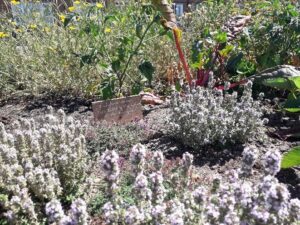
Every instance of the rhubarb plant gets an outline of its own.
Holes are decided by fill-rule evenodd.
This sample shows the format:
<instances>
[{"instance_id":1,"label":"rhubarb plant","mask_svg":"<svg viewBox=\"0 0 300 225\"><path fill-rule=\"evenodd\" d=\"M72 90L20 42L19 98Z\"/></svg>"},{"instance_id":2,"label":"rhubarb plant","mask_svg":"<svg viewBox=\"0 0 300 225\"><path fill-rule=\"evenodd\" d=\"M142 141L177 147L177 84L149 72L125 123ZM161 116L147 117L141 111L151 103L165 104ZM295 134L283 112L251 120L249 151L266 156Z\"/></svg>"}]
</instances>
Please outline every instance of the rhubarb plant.
<instances>
[{"instance_id":1,"label":"rhubarb plant","mask_svg":"<svg viewBox=\"0 0 300 225\"><path fill-rule=\"evenodd\" d=\"M162 13L162 19L161 21L163 26L167 29L171 29L173 32L174 37L177 51L181 62L185 71L186 79L190 86L192 85L192 78L189 67L182 49L181 46L181 37L182 31L178 28L175 14L174 13L168 0L152 0L152 3L156 9Z\"/></svg>"}]
</instances>

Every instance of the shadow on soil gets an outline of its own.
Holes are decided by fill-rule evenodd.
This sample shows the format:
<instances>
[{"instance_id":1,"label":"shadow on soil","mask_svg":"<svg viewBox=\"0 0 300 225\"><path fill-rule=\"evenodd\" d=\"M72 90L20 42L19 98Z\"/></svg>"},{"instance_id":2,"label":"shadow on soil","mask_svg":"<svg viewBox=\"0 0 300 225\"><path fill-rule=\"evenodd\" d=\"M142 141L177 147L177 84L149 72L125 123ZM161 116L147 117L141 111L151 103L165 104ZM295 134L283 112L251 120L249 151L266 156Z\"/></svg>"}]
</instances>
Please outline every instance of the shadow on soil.
<instances>
[{"instance_id":1,"label":"shadow on soil","mask_svg":"<svg viewBox=\"0 0 300 225\"><path fill-rule=\"evenodd\" d=\"M220 166L224 165L227 162L238 157L241 157L243 149L243 145L227 146L223 147L219 146L206 146L202 147L197 151L183 145L177 140L173 138L166 136L161 136L159 137L155 137L152 139L144 142L150 150L154 151L158 151L158 150L162 151L167 159L173 159L179 157L181 158L184 153L188 152L194 155L194 164L197 166L202 166L207 165L212 167L217 165Z\"/></svg>"}]
</instances>

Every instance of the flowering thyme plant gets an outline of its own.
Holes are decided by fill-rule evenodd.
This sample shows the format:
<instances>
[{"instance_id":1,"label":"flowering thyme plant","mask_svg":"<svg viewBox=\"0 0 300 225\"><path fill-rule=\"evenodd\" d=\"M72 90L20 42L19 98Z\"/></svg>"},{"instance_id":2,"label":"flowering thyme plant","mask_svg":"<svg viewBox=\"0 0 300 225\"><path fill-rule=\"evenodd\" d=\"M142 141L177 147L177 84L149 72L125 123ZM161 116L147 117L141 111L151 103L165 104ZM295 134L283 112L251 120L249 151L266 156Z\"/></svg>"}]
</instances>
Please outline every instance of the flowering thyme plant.
<instances>
[{"instance_id":1,"label":"flowering thyme plant","mask_svg":"<svg viewBox=\"0 0 300 225\"><path fill-rule=\"evenodd\" d=\"M68 199L76 198L83 191L89 167L89 161L85 145L85 127L78 121L74 121L73 117L67 117L63 111L59 110L56 115L51 113L41 118L35 119L21 119L13 123L10 127L6 127L0 122L0 194L6 198L1 198L1 211L12 224L17 224L21 221L30 221L34 224L40 222L43 217L43 208L48 201L55 201L52 205L61 200L67 203ZM74 211L79 200L73 202ZM52 207L49 202L48 208Z\"/></svg>"},{"instance_id":2,"label":"flowering thyme plant","mask_svg":"<svg viewBox=\"0 0 300 225\"><path fill-rule=\"evenodd\" d=\"M225 177L215 179L211 188L202 186L195 186L190 178L193 171L193 156L185 152L181 162L181 169L172 175L180 181L186 180L185 187L181 188L176 182L172 182L177 188L173 189L172 195L170 195L170 189L166 188L171 182L163 172L163 155L159 152L155 152L151 154L152 160L145 161L145 148L139 144L133 148L132 156L135 159L131 161L135 170L139 166L138 174L135 180L133 194L136 200L134 204L126 204L116 191L113 199L119 198L118 202L114 201L107 202L102 209L102 214L106 224L169 224L173 225L188 224L203 224L207 225L212 224L246 224L250 225L263 224L297 224L300 220L300 201L297 199L290 199L290 195L285 185L281 184L274 176L278 172L281 159L280 155L277 151L269 152L265 155L263 160L264 170L259 182L248 179L252 172L252 168L257 158L258 150L253 146L248 146L244 152L242 162L241 169L237 170L229 171ZM149 165L154 171L148 173L146 169ZM107 173L107 166L105 170L108 176L116 170L113 166L111 173ZM107 151L104 158L115 153ZM104 160L102 164L109 163ZM109 182L109 186L114 185ZM176 174L179 171L184 172Z\"/></svg>"},{"instance_id":3,"label":"flowering thyme plant","mask_svg":"<svg viewBox=\"0 0 300 225\"><path fill-rule=\"evenodd\" d=\"M243 94L240 99L235 91L231 94L215 89L198 87L188 92L183 98L177 94L174 94L171 101L171 113L169 118L167 121L169 125L168 133L180 140L186 145L196 149L203 145L219 143L219 144L234 143L238 142L243 143L254 137L264 137L263 130L263 126L266 121L261 119L263 113L258 101L254 101L252 97L252 83L248 82L245 86ZM211 79L210 83L212 84L213 80Z\"/></svg>"}]
</instances>

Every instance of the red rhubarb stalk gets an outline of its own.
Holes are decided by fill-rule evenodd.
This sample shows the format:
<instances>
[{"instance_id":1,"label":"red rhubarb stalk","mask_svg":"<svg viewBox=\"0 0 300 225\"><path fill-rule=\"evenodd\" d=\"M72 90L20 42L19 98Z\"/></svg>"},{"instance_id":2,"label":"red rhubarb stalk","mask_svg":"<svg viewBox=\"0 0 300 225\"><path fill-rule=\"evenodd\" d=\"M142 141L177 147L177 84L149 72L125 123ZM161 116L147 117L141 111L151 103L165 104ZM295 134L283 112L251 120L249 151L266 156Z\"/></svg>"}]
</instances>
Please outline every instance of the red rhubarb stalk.
<instances>
[{"instance_id":1,"label":"red rhubarb stalk","mask_svg":"<svg viewBox=\"0 0 300 225\"><path fill-rule=\"evenodd\" d=\"M187 81L188 81L190 88L192 84L192 82L191 74L189 68L189 67L187 63L183 52L181 47L179 33L178 34L178 30L175 29L177 28L173 29L173 32L175 40L176 47L179 55L180 60L183 66L183 68L185 72Z\"/></svg>"}]
</instances>

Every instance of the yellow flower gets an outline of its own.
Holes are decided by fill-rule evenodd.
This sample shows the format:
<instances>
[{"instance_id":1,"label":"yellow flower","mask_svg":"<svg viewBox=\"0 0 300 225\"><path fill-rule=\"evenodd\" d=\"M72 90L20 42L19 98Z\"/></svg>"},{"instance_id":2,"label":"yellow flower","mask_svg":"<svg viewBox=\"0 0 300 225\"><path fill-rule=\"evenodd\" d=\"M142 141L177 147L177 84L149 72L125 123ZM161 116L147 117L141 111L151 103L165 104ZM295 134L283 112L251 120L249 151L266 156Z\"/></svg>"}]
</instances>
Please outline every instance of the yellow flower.
<instances>
[{"instance_id":1,"label":"yellow flower","mask_svg":"<svg viewBox=\"0 0 300 225\"><path fill-rule=\"evenodd\" d=\"M16 5L20 4L20 2L15 0L12 0L11 3L11 4Z\"/></svg>"},{"instance_id":2,"label":"yellow flower","mask_svg":"<svg viewBox=\"0 0 300 225\"><path fill-rule=\"evenodd\" d=\"M74 26L69 26L69 30L76 30L76 27Z\"/></svg>"},{"instance_id":3,"label":"yellow flower","mask_svg":"<svg viewBox=\"0 0 300 225\"><path fill-rule=\"evenodd\" d=\"M29 27L31 29L36 29L37 27L37 25L35 24L30 24Z\"/></svg>"},{"instance_id":4,"label":"yellow flower","mask_svg":"<svg viewBox=\"0 0 300 225\"><path fill-rule=\"evenodd\" d=\"M73 6L72 6L67 9L71 12L75 11L75 7Z\"/></svg>"},{"instance_id":5,"label":"yellow flower","mask_svg":"<svg viewBox=\"0 0 300 225\"><path fill-rule=\"evenodd\" d=\"M60 21L64 23L66 18L66 16L62 14L60 15L59 16Z\"/></svg>"},{"instance_id":6,"label":"yellow flower","mask_svg":"<svg viewBox=\"0 0 300 225\"><path fill-rule=\"evenodd\" d=\"M105 28L104 32L106 33L110 33L112 30L109 28Z\"/></svg>"},{"instance_id":7,"label":"yellow flower","mask_svg":"<svg viewBox=\"0 0 300 225\"><path fill-rule=\"evenodd\" d=\"M8 34L4 32L0 32L0 38L5 38L10 36Z\"/></svg>"},{"instance_id":8,"label":"yellow flower","mask_svg":"<svg viewBox=\"0 0 300 225\"><path fill-rule=\"evenodd\" d=\"M105 6L101 3L96 3L96 7L99 9L105 8L103 7Z\"/></svg>"},{"instance_id":9,"label":"yellow flower","mask_svg":"<svg viewBox=\"0 0 300 225\"><path fill-rule=\"evenodd\" d=\"M77 5L80 4L80 1L77 0L73 3Z\"/></svg>"}]
</instances>

